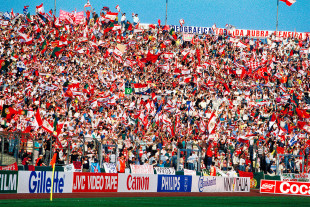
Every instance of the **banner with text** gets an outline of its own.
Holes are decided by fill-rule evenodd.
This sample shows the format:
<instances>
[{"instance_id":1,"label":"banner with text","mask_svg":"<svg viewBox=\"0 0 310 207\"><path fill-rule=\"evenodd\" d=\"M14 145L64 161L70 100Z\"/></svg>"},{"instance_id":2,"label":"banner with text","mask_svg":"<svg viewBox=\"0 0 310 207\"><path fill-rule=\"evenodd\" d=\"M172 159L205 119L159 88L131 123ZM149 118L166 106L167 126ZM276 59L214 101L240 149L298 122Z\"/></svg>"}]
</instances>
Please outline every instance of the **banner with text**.
<instances>
[{"instance_id":1,"label":"banner with text","mask_svg":"<svg viewBox=\"0 0 310 207\"><path fill-rule=\"evenodd\" d=\"M151 165L130 165L132 175L133 174L154 174L153 166Z\"/></svg>"},{"instance_id":2,"label":"banner with text","mask_svg":"<svg viewBox=\"0 0 310 207\"><path fill-rule=\"evenodd\" d=\"M192 176L182 175L158 175L158 181L157 188L157 192L191 192L192 182Z\"/></svg>"},{"instance_id":3,"label":"banner with text","mask_svg":"<svg viewBox=\"0 0 310 207\"><path fill-rule=\"evenodd\" d=\"M194 34L211 34L220 35L241 36L247 36L255 38L264 38L268 37L272 34L274 34L278 37L284 37L282 38L293 37L301 39L304 39L308 36L310 36L310 32L299 32L281 31L261 30L236 29L228 30L224 28L217 28L213 31L211 27L206 27L186 26L182 26L173 25L169 26L174 29L175 31L176 32L180 32Z\"/></svg>"},{"instance_id":4,"label":"banner with text","mask_svg":"<svg viewBox=\"0 0 310 207\"><path fill-rule=\"evenodd\" d=\"M295 182L283 181L265 180L261 180L260 191L260 193L267 193L278 194L295 195L299 195L310 196L310 183L306 182Z\"/></svg>"},{"instance_id":5,"label":"banner with text","mask_svg":"<svg viewBox=\"0 0 310 207\"><path fill-rule=\"evenodd\" d=\"M3 170L10 171L18 171L18 167L16 162L10 165L4 166L0 166L0 171L5 171Z\"/></svg>"},{"instance_id":6,"label":"banner with text","mask_svg":"<svg viewBox=\"0 0 310 207\"><path fill-rule=\"evenodd\" d=\"M248 177L232 177L212 176L193 176L193 179L192 192L250 192L250 178Z\"/></svg>"},{"instance_id":7,"label":"banner with text","mask_svg":"<svg viewBox=\"0 0 310 207\"><path fill-rule=\"evenodd\" d=\"M156 173L157 174L171 175L175 175L175 169L171 167L155 167Z\"/></svg>"},{"instance_id":8,"label":"banner with text","mask_svg":"<svg viewBox=\"0 0 310 207\"><path fill-rule=\"evenodd\" d=\"M289 173L285 173L281 175L281 181L291 181L306 182L310 182L310 174L299 174Z\"/></svg>"},{"instance_id":9,"label":"banner with text","mask_svg":"<svg viewBox=\"0 0 310 207\"><path fill-rule=\"evenodd\" d=\"M118 188L118 174L116 173L79 173L77 172L73 174L73 185L72 192L117 192Z\"/></svg>"},{"instance_id":10,"label":"banner with text","mask_svg":"<svg viewBox=\"0 0 310 207\"><path fill-rule=\"evenodd\" d=\"M119 181L118 192L157 192L157 175L149 175L143 174L145 175L131 174L119 174L118 177Z\"/></svg>"},{"instance_id":11,"label":"banner with text","mask_svg":"<svg viewBox=\"0 0 310 207\"><path fill-rule=\"evenodd\" d=\"M0 193L17 193L18 179L18 172L16 171L0 171L0 184L1 182L0 189Z\"/></svg>"},{"instance_id":12,"label":"banner with text","mask_svg":"<svg viewBox=\"0 0 310 207\"><path fill-rule=\"evenodd\" d=\"M52 172L50 171L19 171L18 174L18 186L17 193L50 193L51 191L52 177ZM71 172L63 172L55 171L54 175L53 190L54 193L72 193L72 183L73 177Z\"/></svg>"}]
</instances>

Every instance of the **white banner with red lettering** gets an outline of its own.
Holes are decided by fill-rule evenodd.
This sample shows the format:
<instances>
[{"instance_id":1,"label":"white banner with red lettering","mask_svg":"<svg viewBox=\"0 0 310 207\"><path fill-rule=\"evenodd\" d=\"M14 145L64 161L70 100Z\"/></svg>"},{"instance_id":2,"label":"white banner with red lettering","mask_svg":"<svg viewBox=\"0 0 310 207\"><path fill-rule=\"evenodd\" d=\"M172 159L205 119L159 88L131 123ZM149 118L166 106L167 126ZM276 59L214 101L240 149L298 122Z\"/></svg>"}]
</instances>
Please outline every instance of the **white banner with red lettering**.
<instances>
[{"instance_id":1,"label":"white banner with red lettering","mask_svg":"<svg viewBox=\"0 0 310 207\"><path fill-rule=\"evenodd\" d=\"M310 183L304 182L297 182L281 181L265 180L261 180L260 187L260 193L267 193L278 194L295 195L299 195L310 196Z\"/></svg>"},{"instance_id":2,"label":"white banner with red lettering","mask_svg":"<svg viewBox=\"0 0 310 207\"><path fill-rule=\"evenodd\" d=\"M69 22L71 21L77 24L79 24L82 20L83 22L84 17L84 13L83 11L79 12L75 13L77 12L72 12L72 13L61 10L60 11L59 20L62 21L68 20Z\"/></svg>"},{"instance_id":3,"label":"white banner with red lettering","mask_svg":"<svg viewBox=\"0 0 310 207\"><path fill-rule=\"evenodd\" d=\"M289 37L293 37L301 39L305 39L308 36L310 36L310 32L300 32L282 31L260 30L238 29L234 29L228 30L224 28L217 28L214 30L210 27L185 26L171 25L170 27L174 29L176 33L177 32L181 32L185 33L182 35L189 34L213 34L213 33L217 35L228 35L242 37L247 36L255 38L264 38L268 37L272 34L274 34L278 37L282 37L284 38ZM191 41L189 40L187 35L182 37L184 41Z\"/></svg>"},{"instance_id":4,"label":"white banner with red lettering","mask_svg":"<svg viewBox=\"0 0 310 207\"><path fill-rule=\"evenodd\" d=\"M154 174L153 166L151 165L130 165L132 175L133 174Z\"/></svg>"},{"instance_id":5,"label":"white banner with red lettering","mask_svg":"<svg viewBox=\"0 0 310 207\"><path fill-rule=\"evenodd\" d=\"M157 192L157 188L158 176L156 175L149 175L143 174L145 175L133 174L123 174L119 173L118 176L119 181L118 192Z\"/></svg>"},{"instance_id":6,"label":"white banner with red lettering","mask_svg":"<svg viewBox=\"0 0 310 207\"><path fill-rule=\"evenodd\" d=\"M184 169L184 175L189 175L196 176L196 172L197 171L193 170Z\"/></svg>"}]
</instances>

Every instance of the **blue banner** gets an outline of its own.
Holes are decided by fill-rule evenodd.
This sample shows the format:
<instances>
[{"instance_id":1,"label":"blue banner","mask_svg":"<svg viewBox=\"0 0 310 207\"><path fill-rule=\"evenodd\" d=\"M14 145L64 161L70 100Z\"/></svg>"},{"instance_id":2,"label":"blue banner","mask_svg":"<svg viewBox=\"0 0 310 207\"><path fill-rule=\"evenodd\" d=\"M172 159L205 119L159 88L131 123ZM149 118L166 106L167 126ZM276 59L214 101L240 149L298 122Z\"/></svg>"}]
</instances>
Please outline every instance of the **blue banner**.
<instances>
[{"instance_id":1,"label":"blue banner","mask_svg":"<svg viewBox=\"0 0 310 207\"><path fill-rule=\"evenodd\" d=\"M99 163L91 163L91 172L96 173L100 173L101 172L100 169Z\"/></svg>"},{"instance_id":2,"label":"blue banner","mask_svg":"<svg viewBox=\"0 0 310 207\"><path fill-rule=\"evenodd\" d=\"M192 176L182 175L158 175L158 179L157 192L191 192L192 180Z\"/></svg>"}]
</instances>

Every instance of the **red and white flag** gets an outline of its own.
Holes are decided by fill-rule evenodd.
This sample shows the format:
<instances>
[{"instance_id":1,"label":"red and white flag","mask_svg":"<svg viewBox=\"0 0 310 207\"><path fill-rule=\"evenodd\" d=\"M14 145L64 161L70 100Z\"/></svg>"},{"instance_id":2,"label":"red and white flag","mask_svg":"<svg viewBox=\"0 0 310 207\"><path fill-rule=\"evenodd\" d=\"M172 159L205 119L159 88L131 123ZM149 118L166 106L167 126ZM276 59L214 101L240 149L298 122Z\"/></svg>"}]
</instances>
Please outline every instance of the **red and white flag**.
<instances>
[{"instance_id":1,"label":"red and white flag","mask_svg":"<svg viewBox=\"0 0 310 207\"><path fill-rule=\"evenodd\" d=\"M209 134L212 134L213 133L216 126L216 116L214 112L213 111L209 119L208 126L208 130Z\"/></svg>"},{"instance_id":2,"label":"red and white flag","mask_svg":"<svg viewBox=\"0 0 310 207\"><path fill-rule=\"evenodd\" d=\"M279 1L285 2L287 6L290 6L296 2L296 0L281 0Z\"/></svg>"},{"instance_id":3,"label":"red and white flag","mask_svg":"<svg viewBox=\"0 0 310 207\"><path fill-rule=\"evenodd\" d=\"M245 48L248 46L244 43L240 41L239 41L236 46L238 47Z\"/></svg>"},{"instance_id":4,"label":"red and white flag","mask_svg":"<svg viewBox=\"0 0 310 207\"><path fill-rule=\"evenodd\" d=\"M118 13L108 12L107 13L105 16L106 19L113 20L114 21L118 15Z\"/></svg>"},{"instance_id":5,"label":"red and white flag","mask_svg":"<svg viewBox=\"0 0 310 207\"><path fill-rule=\"evenodd\" d=\"M46 13L44 11L44 7L42 2L39 6L36 6L36 13L42 14Z\"/></svg>"},{"instance_id":6,"label":"red and white flag","mask_svg":"<svg viewBox=\"0 0 310 207\"><path fill-rule=\"evenodd\" d=\"M35 119L37 123L38 126L42 126L43 122L41 118L40 112L38 107L36 114L35 115Z\"/></svg>"},{"instance_id":7,"label":"red and white flag","mask_svg":"<svg viewBox=\"0 0 310 207\"><path fill-rule=\"evenodd\" d=\"M119 13L121 10L118 4L115 8L116 8Z\"/></svg>"},{"instance_id":8,"label":"red and white flag","mask_svg":"<svg viewBox=\"0 0 310 207\"><path fill-rule=\"evenodd\" d=\"M181 28L185 23L184 19L180 19L179 21Z\"/></svg>"}]
</instances>

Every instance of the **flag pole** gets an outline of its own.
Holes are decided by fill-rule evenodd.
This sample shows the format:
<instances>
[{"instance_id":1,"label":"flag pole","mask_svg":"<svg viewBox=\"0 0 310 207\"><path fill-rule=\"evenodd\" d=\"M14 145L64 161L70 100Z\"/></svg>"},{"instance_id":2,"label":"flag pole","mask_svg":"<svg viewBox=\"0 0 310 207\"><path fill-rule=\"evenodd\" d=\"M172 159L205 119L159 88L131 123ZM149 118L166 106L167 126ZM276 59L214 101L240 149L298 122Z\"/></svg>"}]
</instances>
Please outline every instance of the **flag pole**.
<instances>
[{"instance_id":1,"label":"flag pole","mask_svg":"<svg viewBox=\"0 0 310 207\"><path fill-rule=\"evenodd\" d=\"M50 201L52 201L53 193L53 189L54 177L55 167L55 163L53 164L52 177L51 189L50 196Z\"/></svg>"},{"instance_id":2,"label":"flag pole","mask_svg":"<svg viewBox=\"0 0 310 207\"><path fill-rule=\"evenodd\" d=\"M279 4L279 0L277 0L277 12L276 25L276 33L278 30L278 12Z\"/></svg>"},{"instance_id":3,"label":"flag pole","mask_svg":"<svg viewBox=\"0 0 310 207\"><path fill-rule=\"evenodd\" d=\"M166 14L165 21L165 25L167 25L167 12L168 0L166 0Z\"/></svg>"},{"instance_id":4,"label":"flag pole","mask_svg":"<svg viewBox=\"0 0 310 207\"><path fill-rule=\"evenodd\" d=\"M54 14L56 18L56 0L54 0Z\"/></svg>"}]
</instances>

